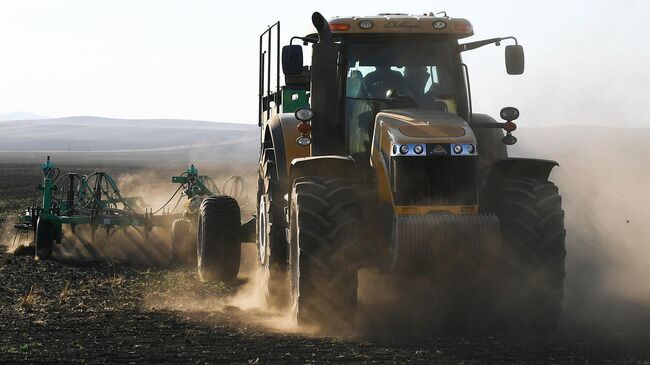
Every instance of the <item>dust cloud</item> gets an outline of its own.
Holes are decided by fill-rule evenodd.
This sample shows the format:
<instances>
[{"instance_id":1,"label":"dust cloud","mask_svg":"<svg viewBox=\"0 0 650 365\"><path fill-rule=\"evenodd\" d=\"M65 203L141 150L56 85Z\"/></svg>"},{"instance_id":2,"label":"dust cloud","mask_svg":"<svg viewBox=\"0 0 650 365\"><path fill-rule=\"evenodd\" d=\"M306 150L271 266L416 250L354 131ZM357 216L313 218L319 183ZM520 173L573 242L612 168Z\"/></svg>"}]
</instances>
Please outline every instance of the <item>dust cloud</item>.
<instances>
[{"instance_id":1,"label":"dust cloud","mask_svg":"<svg viewBox=\"0 0 650 365\"><path fill-rule=\"evenodd\" d=\"M292 318L287 308L276 308L268 304L266 291L268 279L268 273L257 264L255 244L245 243L242 246L242 259L240 272L235 282L226 284L217 282L211 283L200 283L193 267L184 272L168 272L161 278L154 279L152 284L144 294L144 304L149 308L159 310L168 310L177 312L181 315L187 315L199 313L206 313L205 317L201 321L209 323L214 323L226 321L237 326L251 326L277 332L286 333L314 334L318 329L306 326L298 326L294 318Z\"/></svg>"},{"instance_id":2,"label":"dust cloud","mask_svg":"<svg viewBox=\"0 0 650 365\"><path fill-rule=\"evenodd\" d=\"M645 182L650 180L649 149L645 142L649 133L648 129L618 128L576 126L557 128L521 128L518 132L519 142L510 155L554 159L561 165L553 170L551 178L559 187L562 195L565 214L567 252L564 311L566 319L589 323L609 324L635 321L642 318L650 318L650 213L650 192L645 186Z\"/></svg>"},{"instance_id":3,"label":"dust cloud","mask_svg":"<svg viewBox=\"0 0 650 365\"><path fill-rule=\"evenodd\" d=\"M650 132L644 129L635 130L618 128L590 127L537 128L524 126L516 132L519 142L511 150L511 156L556 159L560 165L552 172L551 179L559 186L563 199L567 232L567 252L563 325L581 324L606 326L630 323L650 315L650 224L650 193L644 186L643 181L650 181L650 166L646 163L650 150L643 146ZM407 282L362 269L359 278L359 330L365 334L389 329L393 333L408 333L415 330L436 331L443 319L434 313L436 305L444 305L445 297L436 296L436 291L425 282L411 280ZM240 285L230 294L219 298L205 297L191 291L162 304L162 308L183 311L199 310L225 312L236 309L238 317L249 323L284 332L314 333L316 329L299 328L286 312L268 309L265 295L267 275L256 267L254 245L245 244ZM132 191L150 195L155 189L149 187L140 191L134 182ZM165 201L155 197L146 199L159 203ZM123 186L133 185L127 178ZM161 306L161 302L151 301L152 305ZM612 141L612 136L618 136L620 140Z\"/></svg>"},{"instance_id":4,"label":"dust cloud","mask_svg":"<svg viewBox=\"0 0 650 365\"><path fill-rule=\"evenodd\" d=\"M564 324L613 325L626 324L650 317L650 192L644 185L650 178L650 147L645 144L650 136L650 128L632 128L570 126L558 127L531 127L522 122L515 134L520 141L511 149L511 156L555 159L561 165L554 169L550 179L560 187L565 214L567 252L564 307ZM153 308L186 312L236 313L237 318L247 323L287 333L315 333L316 329L299 328L286 311L268 309L265 292L267 275L258 269L254 245L245 244L240 281L231 289L198 282L193 269L159 278L151 291L145 294L147 304ZM408 282L410 297L406 298L398 294L404 291L404 282L362 270L359 281L360 320L366 332L373 332L373 316L383 316L380 329L402 329L407 333L415 328L434 328L441 320L432 312L431 298L436 296L434 290L419 282ZM90 246L89 231L80 228L75 236L66 231L65 244L55 246L60 256L97 257L113 260L134 261L158 266L170 263L169 230L156 227L145 241L142 234L132 229L118 230L108 239L98 230L98 244ZM142 196L148 208L156 210L167 202L178 186L171 183L171 176L181 171L145 169L140 172L117 174L116 179L124 196ZM242 203L242 219L249 217L255 206L255 180L250 175L246 177L248 201ZM207 172L220 183L237 170ZM169 204L170 210L176 203L177 195ZM377 303L383 303L380 311L375 310ZM213 289L222 293L215 297Z\"/></svg>"}]
</instances>

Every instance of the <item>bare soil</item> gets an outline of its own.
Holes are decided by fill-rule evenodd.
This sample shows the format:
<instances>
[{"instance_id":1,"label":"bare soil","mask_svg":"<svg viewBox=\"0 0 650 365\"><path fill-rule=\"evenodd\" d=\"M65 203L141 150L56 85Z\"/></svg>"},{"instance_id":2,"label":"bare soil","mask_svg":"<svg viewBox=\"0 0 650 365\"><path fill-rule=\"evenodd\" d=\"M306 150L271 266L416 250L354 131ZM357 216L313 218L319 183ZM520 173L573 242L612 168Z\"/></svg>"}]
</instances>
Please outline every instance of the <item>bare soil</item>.
<instances>
[{"instance_id":1,"label":"bare soil","mask_svg":"<svg viewBox=\"0 0 650 365\"><path fill-rule=\"evenodd\" d=\"M381 311L360 310L365 326L349 333L321 333L293 327L283 323L280 315L240 303L242 293L250 289L253 279L244 275L232 283L203 283L197 280L194 270L171 265L163 259L153 263L113 261L108 257L101 260L60 255L51 260L35 260L30 256L9 255L0 244L0 363L28 362L153 363L233 363L256 364L279 363L411 363L474 364L650 364L650 313L647 308L631 306L611 308L611 312L576 320L572 315L565 316L559 329L551 333L448 333L426 325L411 309L417 306L426 313L427 303L408 299L406 304L384 306ZM14 215L22 194L32 194L5 180L0 180L3 204L7 204L3 217ZM31 179L17 170L11 175ZM255 261L249 255L245 267ZM9 171L4 164L1 171Z\"/></svg>"},{"instance_id":2,"label":"bare soil","mask_svg":"<svg viewBox=\"0 0 650 365\"><path fill-rule=\"evenodd\" d=\"M130 264L76 260L36 261L30 257L0 253L0 362L67 362L208 363L221 362L248 363L357 363L514 363L523 364L577 363L650 364L650 330L640 322L636 328L595 330L588 327L570 327L546 335L504 334L476 335L449 335L418 332L372 333L343 336L293 333L272 328L255 319L265 315L226 305L200 308L185 308L180 304L169 306L180 294L197 302L209 303L211 299L224 303L238 291L245 282L207 284L198 282L193 271L179 268L147 268Z\"/></svg>"}]
</instances>

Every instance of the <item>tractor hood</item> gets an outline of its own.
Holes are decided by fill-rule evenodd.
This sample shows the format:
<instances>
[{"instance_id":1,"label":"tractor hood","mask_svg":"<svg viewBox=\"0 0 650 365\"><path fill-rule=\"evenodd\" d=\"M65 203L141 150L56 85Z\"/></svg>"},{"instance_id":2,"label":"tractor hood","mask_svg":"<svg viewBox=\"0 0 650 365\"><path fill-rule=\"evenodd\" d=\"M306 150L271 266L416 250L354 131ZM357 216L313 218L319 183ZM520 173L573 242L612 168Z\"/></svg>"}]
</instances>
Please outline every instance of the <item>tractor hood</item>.
<instances>
[{"instance_id":1,"label":"tractor hood","mask_svg":"<svg viewBox=\"0 0 650 365\"><path fill-rule=\"evenodd\" d=\"M391 144L430 143L444 144L455 143L476 143L476 139L471 128L465 120L454 114L433 110L411 109L393 109L391 110L385 110L377 114L375 122L375 137L388 137L391 141L381 141L382 145L387 142Z\"/></svg>"},{"instance_id":2,"label":"tractor hood","mask_svg":"<svg viewBox=\"0 0 650 365\"><path fill-rule=\"evenodd\" d=\"M439 111L418 109L390 109L378 112L375 121L370 162L375 169L381 200L392 201L395 214L425 214L431 211L445 211L457 214L461 213L476 212L477 198L476 179L478 168L478 153L475 136L471 128L465 120L454 114Z\"/></svg>"}]
</instances>

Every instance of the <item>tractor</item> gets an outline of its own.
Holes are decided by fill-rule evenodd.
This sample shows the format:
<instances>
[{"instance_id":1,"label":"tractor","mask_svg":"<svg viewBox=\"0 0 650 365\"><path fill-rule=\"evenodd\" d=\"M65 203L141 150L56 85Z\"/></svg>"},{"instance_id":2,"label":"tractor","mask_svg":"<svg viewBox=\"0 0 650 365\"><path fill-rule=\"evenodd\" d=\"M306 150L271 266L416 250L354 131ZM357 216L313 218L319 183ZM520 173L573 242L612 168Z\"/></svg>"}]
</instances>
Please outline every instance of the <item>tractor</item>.
<instances>
[{"instance_id":1,"label":"tractor","mask_svg":"<svg viewBox=\"0 0 650 365\"><path fill-rule=\"evenodd\" d=\"M469 42L462 41L474 34L471 22L442 13L418 15L394 14L326 19L316 11L311 18L316 33L291 38L280 50L280 22L273 24L260 37L259 100L260 151L256 224L256 239L259 265L268 273L268 302L287 306L300 323L336 324L351 320L357 303L358 269L371 267L389 275L426 277L457 294L458 307L479 309L489 317L518 327L553 328L560 318L563 289L565 250L564 214L558 188L548 178L557 161L508 157L508 146L518 142L513 133L519 110L507 106L499 113L504 122L473 112L468 68L461 54L490 44L513 43L505 47L506 73L519 76L524 70L524 50L515 37L501 37ZM231 259L224 259L223 278L236 276L239 212L225 196L216 201L203 201L199 225L212 215L220 217L220 228L211 234L223 240L213 245ZM311 65L304 65L303 48L311 47Z\"/></svg>"}]
</instances>

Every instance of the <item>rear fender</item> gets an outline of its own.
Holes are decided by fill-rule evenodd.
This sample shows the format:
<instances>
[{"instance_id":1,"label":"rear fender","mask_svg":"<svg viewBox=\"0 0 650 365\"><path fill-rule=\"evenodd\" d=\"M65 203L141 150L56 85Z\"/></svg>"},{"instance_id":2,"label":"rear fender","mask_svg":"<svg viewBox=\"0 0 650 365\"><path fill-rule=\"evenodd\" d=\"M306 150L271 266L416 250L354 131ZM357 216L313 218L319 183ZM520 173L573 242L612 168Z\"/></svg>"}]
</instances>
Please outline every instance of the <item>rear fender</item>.
<instances>
[{"instance_id":1,"label":"rear fender","mask_svg":"<svg viewBox=\"0 0 650 365\"><path fill-rule=\"evenodd\" d=\"M296 139L301 135L296 126L300 123L293 114L287 113L273 116L265 123L262 144L262 153L265 148L274 148L274 157L277 174L281 186L288 186L290 164L293 159L301 157L309 156L310 151L309 146L301 146L296 143ZM259 162L263 165L265 156L261 153Z\"/></svg>"}]
</instances>

